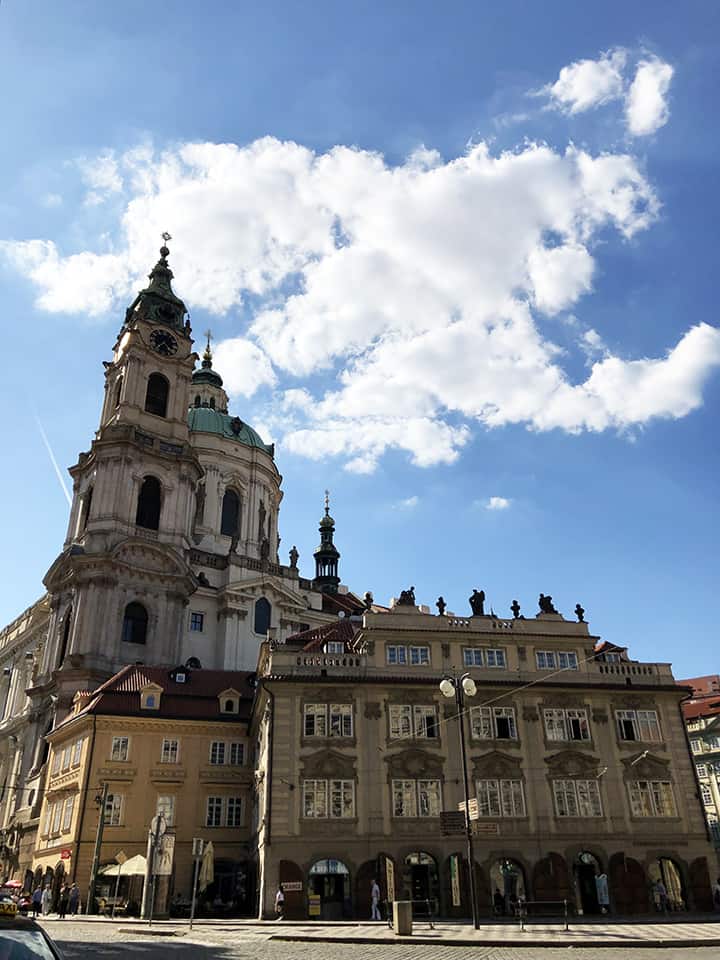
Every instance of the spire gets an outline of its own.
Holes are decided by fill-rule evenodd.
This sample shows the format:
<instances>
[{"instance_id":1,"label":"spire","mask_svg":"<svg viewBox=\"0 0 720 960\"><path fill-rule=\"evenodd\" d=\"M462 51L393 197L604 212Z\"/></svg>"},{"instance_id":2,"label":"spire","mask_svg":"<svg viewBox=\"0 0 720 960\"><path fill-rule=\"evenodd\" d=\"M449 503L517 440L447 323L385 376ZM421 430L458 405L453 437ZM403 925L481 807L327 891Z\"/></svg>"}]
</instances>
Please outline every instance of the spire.
<instances>
[{"instance_id":1,"label":"spire","mask_svg":"<svg viewBox=\"0 0 720 960\"><path fill-rule=\"evenodd\" d=\"M211 346L212 334L209 328L205 333L207 340L206 347L204 351L200 369L193 372L192 379L192 383L196 385L202 383L209 384L221 388L223 384L221 376L212 369L212 355Z\"/></svg>"},{"instance_id":2,"label":"spire","mask_svg":"<svg viewBox=\"0 0 720 960\"><path fill-rule=\"evenodd\" d=\"M212 333L210 329L204 332L207 339L206 347L203 356L202 367L208 369L212 369L212 354L210 345L212 337Z\"/></svg>"},{"instance_id":3,"label":"spire","mask_svg":"<svg viewBox=\"0 0 720 960\"><path fill-rule=\"evenodd\" d=\"M340 582L338 574L338 562L341 555L334 544L335 521L329 513L330 499L329 490L325 490L324 515L319 522L319 530L321 538L320 544L314 552L316 567L316 575L314 581L314 585L326 593L336 593Z\"/></svg>"},{"instance_id":4,"label":"spire","mask_svg":"<svg viewBox=\"0 0 720 960\"><path fill-rule=\"evenodd\" d=\"M148 276L150 283L137 296L126 312L125 325L129 324L135 319L143 319L153 323L160 323L171 327L179 332L190 333L190 328L185 305L181 299L176 296L172 288L173 273L169 267L167 259L170 252L166 244L172 237L165 231L162 235L163 245L160 249L160 258Z\"/></svg>"}]
</instances>

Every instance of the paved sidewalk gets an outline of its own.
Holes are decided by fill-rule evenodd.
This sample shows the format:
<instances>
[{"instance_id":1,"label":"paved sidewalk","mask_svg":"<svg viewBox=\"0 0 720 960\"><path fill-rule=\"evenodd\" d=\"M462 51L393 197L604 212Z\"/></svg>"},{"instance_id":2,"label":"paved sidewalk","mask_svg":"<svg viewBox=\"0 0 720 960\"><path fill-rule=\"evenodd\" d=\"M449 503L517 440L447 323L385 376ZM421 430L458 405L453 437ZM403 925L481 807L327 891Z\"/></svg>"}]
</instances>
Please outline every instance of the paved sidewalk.
<instances>
[{"instance_id":1,"label":"paved sidewalk","mask_svg":"<svg viewBox=\"0 0 720 960\"><path fill-rule=\"evenodd\" d=\"M720 922L624 923L571 923L567 932L562 923L529 924L522 932L519 925L501 924L482 924L477 932L471 925L438 923L431 929L428 922L415 922L412 937L398 937L383 923L360 923L356 925L273 924L275 931L269 939L288 942L385 943L413 942L465 946L575 946L580 947L691 946L720 946Z\"/></svg>"}]
</instances>

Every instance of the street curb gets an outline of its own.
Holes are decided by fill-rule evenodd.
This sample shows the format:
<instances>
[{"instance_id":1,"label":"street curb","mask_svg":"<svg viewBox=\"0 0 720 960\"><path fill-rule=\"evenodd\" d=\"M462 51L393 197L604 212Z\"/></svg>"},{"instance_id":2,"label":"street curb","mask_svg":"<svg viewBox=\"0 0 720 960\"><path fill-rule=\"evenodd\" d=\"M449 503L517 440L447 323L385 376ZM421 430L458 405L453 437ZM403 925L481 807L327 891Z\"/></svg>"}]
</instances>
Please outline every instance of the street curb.
<instances>
[{"instance_id":1,"label":"street curb","mask_svg":"<svg viewBox=\"0 0 720 960\"><path fill-rule=\"evenodd\" d=\"M135 928L131 929L119 929L115 932L119 934L130 935L137 935L153 937L183 937L187 935L185 931L139 928Z\"/></svg>"},{"instance_id":2,"label":"street curb","mask_svg":"<svg viewBox=\"0 0 720 960\"><path fill-rule=\"evenodd\" d=\"M521 947L544 948L672 948L707 947L720 946L720 938L687 939L629 940L594 939L572 940L561 938L554 940L538 940L513 938L469 939L447 939L440 937L432 938L425 935L398 936L394 939L361 937L316 937L278 934L268 937L269 941L313 943L366 944L382 945L401 944L433 945L437 946L441 943L443 947Z\"/></svg>"}]
</instances>

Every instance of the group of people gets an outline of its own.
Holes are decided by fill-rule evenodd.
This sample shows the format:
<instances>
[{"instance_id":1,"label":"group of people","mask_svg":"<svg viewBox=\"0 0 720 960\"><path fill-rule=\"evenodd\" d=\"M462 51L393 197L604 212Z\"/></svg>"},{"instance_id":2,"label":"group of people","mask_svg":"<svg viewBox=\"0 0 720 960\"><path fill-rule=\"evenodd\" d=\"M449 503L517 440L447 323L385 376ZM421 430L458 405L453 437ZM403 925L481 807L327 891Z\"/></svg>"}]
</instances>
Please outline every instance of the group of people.
<instances>
[{"instance_id":1,"label":"group of people","mask_svg":"<svg viewBox=\"0 0 720 960\"><path fill-rule=\"evenodd\" d=\"M61 888L57 902L57 914L60 919L64 919L68 911L73 917L78 913L80 906L80 890L75 882L69 885L65 883ZM47 916L52 912L53 902L53 896L50 884L44 887L36 886L31 898L33 918L37 918L38 915Z\"/></svg>"}]
</instances>

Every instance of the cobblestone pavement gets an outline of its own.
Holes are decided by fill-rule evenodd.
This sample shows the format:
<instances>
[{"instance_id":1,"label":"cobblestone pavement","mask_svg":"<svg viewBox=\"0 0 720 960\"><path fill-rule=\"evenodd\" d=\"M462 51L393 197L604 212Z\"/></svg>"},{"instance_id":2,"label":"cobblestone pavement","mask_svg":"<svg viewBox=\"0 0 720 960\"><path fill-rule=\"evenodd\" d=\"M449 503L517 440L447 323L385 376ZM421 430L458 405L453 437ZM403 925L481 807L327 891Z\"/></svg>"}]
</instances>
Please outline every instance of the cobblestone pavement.
<instances>
[{"instance_id":1,"label":"cobblestone pavement","mask_svg":"<svg viewBox=\"0 0 720 960\"><path fill-rule=\"evenodd\" d=\"M620 945L601 949L563 946L531 947L515 947L461 946L442 939L431 945L404 942L348 944L319 942L311 944L270 940L276 928L263 927L197 926L191 934L185 927L184 936L170 936L171 928L159 925L156 929L162 932L157 936L142 935L123 923L50 921L45 924L49 933L60 945L68 960L86 960L99 956L112 960L125 960L131 957L144 960L269 960L359 960L440 960L692 960L719 960L720 947L637 947L630 950ZM289 927L283 927L283 934L289 933Z\"/></svg>"}]
</instances>

